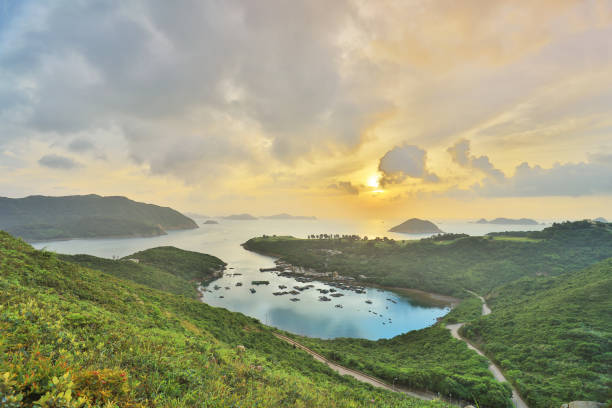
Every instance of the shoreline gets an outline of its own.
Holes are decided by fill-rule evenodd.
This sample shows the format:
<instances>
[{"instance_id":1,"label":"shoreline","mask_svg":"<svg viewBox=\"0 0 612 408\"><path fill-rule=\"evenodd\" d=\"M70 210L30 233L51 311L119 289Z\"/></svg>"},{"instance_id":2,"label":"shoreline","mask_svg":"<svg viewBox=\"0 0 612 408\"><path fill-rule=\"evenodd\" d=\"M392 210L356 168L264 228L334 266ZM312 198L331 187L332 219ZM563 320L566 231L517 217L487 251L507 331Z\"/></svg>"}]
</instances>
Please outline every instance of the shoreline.
<instances>
[{"instance_id":1,"label":"shoreline","mask_svg":"<svg viewBox=\"0 0 612 408\"><path fill-rule=\"evenodd\" d=\"M386 290L411 297L418 301L421 301L433 306L447 306L453 309L462 301L462 299L447 295L431 292L424 291L419 289L389 286L358 280L331 279L327 277L317 277L312 280L317 280L323 282L339 282L354 286L360 286ZM256 251L246 247L244 243L240 245L246 250L265 256L273 258L275 264L282 256L278 254L268 253ZM300 277L300 276L312 278L306 274L302 274L293 272L291 275ZM290 265L295 268L297 266L292 264Z\"/></svg>"}]
</instances>

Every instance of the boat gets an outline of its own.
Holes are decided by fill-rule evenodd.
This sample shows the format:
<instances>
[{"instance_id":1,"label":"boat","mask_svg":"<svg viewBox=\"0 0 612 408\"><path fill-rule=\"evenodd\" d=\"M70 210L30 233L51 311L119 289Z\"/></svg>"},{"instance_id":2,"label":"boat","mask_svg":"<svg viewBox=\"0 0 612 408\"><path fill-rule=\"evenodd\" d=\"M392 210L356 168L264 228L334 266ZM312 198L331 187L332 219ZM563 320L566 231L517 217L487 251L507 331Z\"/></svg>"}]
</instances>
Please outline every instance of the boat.
<instances>
[{"instance_id":1,"label":"boat","mask_svg":"<svg viewBox=\"0 0 612 408\"><path fill-rule=\"evenodd\" d=\"M284 289L288 287L285 285L278 285L279 290L280 289Z\"/></svg>"},{"instance_id":2,"label":"boat","mask_svg":"<svg viewBox=\"0 0 612 408\"><path fill-rule=\"evenodd\" d=\"M298 298L291 298L290 300L294 302L300 301L300 299Z\"/></svg>"},{"instance_id":3,"label":"boat","mask_svg":"<svg viewBox=\"0 0 612 408\"><path fill-rule=\"evenodd\" d=\"M254 285L269 285L269 283L271 282L262 280L260 281L252 281L251 284Z\"/></svg>"},{"instance_id":4,"label":"boat","mask_svg":"<svg viewBox=\"0 0 612 408\"><path fill-rule=\"evenodd\" d=\"M252 293L256 293L256 290L254 288L250 288L250 292Z\"/></svg>"},{"instance_id":5,"label":"boat","mask_svg":"<svg viewBox=\"0 0 612 408\"><path fill-rule=\"evenodd\" d=\"M319 301L331 301L331 299L325 296L320 296L319 299Z\"/></svg>"},{"instance_id":6,"label":"boat","mask_svg":"<svg viewBox=\"0 0 612 408\"><path fill-rule=\"evenodd\" d=\"M365 303L370 304L372 304L372 301L370 300L366 300Z\"/></svg>"},{"instance_id":7,"label":"boat","mask_svg":"<svg viewBox=\"0 0 612 408\"><path fill-rule=\"evenodd\" d=\"M343 305L341 304L336 304L335 307L338 308L343 308Z\"/></svg>"},{"instance_id":8,"label":"boat","mask_svg":"<svg viewBox=\"0 0 612 408\"><path fill-rule=\"evenodd\" d=\"M330 296L335 297L340 297L345 295L341 293L333 293L331 294L330 295Z\"/></svg>"},{"instance_id":9,"label":"boat","mask_svg":"<svg viewBox=\"0 0 612 408\"><path fill-rule=\"evenodd\" d=\"M237 282L235 286L242 286L243 284L241 282Z\"/></svg>"}]
</instances>

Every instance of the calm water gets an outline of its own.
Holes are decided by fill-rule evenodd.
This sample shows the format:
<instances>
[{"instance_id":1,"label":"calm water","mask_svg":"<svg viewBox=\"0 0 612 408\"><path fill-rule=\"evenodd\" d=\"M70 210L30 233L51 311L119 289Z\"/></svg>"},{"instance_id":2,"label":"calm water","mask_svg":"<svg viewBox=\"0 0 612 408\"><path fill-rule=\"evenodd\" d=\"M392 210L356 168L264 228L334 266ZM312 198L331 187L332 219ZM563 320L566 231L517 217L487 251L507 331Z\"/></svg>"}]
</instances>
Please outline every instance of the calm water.
<instances>
[{"instance_id":1,"label":"calm water","mask_svg":"<svg viewBox=\"0 0 612 408\"><path fill-rule=\"evenodd\" d=\"M430 326L439 317L447 313L449 309L420 304L409 298L391 292L368 288L366 295L349 291L337 290L345 296L320 303L318 288L330 288L323 282L310 282L316 287L304 291L299 295L273 296L272 292L279 291L278 285L285 285L289 291L294 286L306 285L291 278L259 272L259 268L274 266L274 259L243 250L240 244L253 237L265 234L288 235L303 237L313 233L359 234L371 237L382 236L398 239L410 239L423 237L385 232L392 226L398 224L379 221L354 222L321 220L266 220L240 221L220 220L218 225L201 225L203 220L194 217L201 227L195 230L172 232L165 236L147 238L75 240L37 243L33 246L68 254L84 253L107 258L122 257L147 248L166 245L212 254L229 264L225 276L211 283L207 289L213 292L204 292L203 301L214 306L222 307L257 318L264 323L296 333L322 338L345 337L357 337L370 339L389 338L405 332ZM493 231L539 229L544 226L525 227L488 225L441 221L436 223L445 232L463 232L473 235L480 235ZM271 285L251 286L252 280L269 280ZM249 290L252 286L257 290L253 295ZM289 301L294 297L300 298L298 302ZM336 308L335 304L341 304L344 308ZM237 282L242 282L243 286L235 286Z\"/></svg>"}]
</instances>

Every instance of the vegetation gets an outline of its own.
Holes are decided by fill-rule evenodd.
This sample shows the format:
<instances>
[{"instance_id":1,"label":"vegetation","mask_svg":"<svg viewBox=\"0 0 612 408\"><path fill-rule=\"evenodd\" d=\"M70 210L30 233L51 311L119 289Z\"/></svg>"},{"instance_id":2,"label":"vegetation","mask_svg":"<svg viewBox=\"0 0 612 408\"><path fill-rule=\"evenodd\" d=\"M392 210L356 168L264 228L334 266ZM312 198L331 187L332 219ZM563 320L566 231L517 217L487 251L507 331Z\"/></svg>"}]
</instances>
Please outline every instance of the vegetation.
<instances>
[{"instance_id":1,"label":"vegetation","mask_svg":"<svg viewBox=\"0 0 612 408\"><path fill-rule=\"evenodd\" d=\"M612 225L588 221L559 223L538 232L493 233L485 237L449 237L441 240L433 238L416 241L373 240L356 236L313 235L307 240L283 237L257 238L247 242L244 247L263 253L274 254L291 263L320 270L333 271L349 276L365 275L374 283L415 288L444 293L464 298L459 306L442 319L442 323L469 322L460 331L497 363L532 408L554 408L572 400L592 400L612 403L612 371L612 250ZM386 340L372 342L356 339L317 340L304 339L310 346L331 358L387 379L400 378L406 383L421 384L430 389L440 389L448 385L435 381L437 372L469 377L477 372L477 363L452 368L450 356L459 355L452 348L453 340L445 340L438 326ZM478 391L485 380L481 378L467 385L455 379L453 390L458 395L480 395L482 406L485 400ZM464 289L487 295L493 314L481 317L481 302ZM427 343L428 338L437 339L436 344ZM421 356L428 356L427 361L419 361ZM436 356L447 356L437 361Z\"/></svg>"},{"instance_id":2,"label":"vegetation","mask_svg":"<svg viewBox=\"0 0 612 408\"><path fill-rule=\"evenodd\" d=\"M496 381L488 370L487 359L470 350L465 343L452 338L449 331L437 325L423 330L413 331L392 338L375 341L351 338L341 338L330 340L293 336L301 343L342 365L365 372L401 386L433 392L455 400L473 401L481 407L493 407L497 408L510 407L511 390L508 384L503 384Z\"/></svg>"},{"instance_id":3,"label":"vegetation","mask_svg":"<svg viewBox=\"0 0 612 408\"><path fill-rule=\"evenodd\" d=\"M534 277L524 278L493 291L488 302L494 313L485 316L462 328L462 334L476 344L503 369L508 379L514 383L525 400L532 408L559 407L562 403L574 400L591 400L612 402L610 392L612 381L612 258L580 271L568 273L557 277Z\"/></svg>"},{"instance_id":4,"label":"vegetation","mask_svg":"<svg viewBox=\"0 0 612 408\"><path fill-rule=\"evenodd\" d=\"M2 407L192 407L322 407L444 407L444 403L413 400L339 376L301 351L274 337L269 329L254 319L222 309L218 309L188 298L159 291L61 260L53 253L35 250L24 242L0 232L0 399Z\"/></svg>"},{"instance_id":5,"label":"vegetation","mask_svg":"<svg viewBox=\"0 0 612 408\"><path fill-rule=\"evenodd\" d=\"M415 241L397 241L385 238L370 239L355 236L323 235L312 235L318 239L301 239L278 237L267 237L253 238L244 244L245 248L265 254L277 255L289 263L322 271L337 271L340 275L353 277L366 276L368 281L383 285L418 289L461 297L471 296L463 289L469 289L484 295L498 286L526 276L555 275L584 268L589 265L612 256L612 225L585 221L573 223L556 224L539 232L503 233L482 237L465 237L440 242L430 239ZM525 239L504 240L503 237L517 237Z\"/></svg>"},{"instance_id":6,"label":"vegetation","mask_svg":"<svg viewBox=\"0 0 612 408\"><path fill-rule=\"evenodd\" d=\"M87 255L58 255L61 259L81 265L85 267L105 272L119 278L129 280L156 289L193 298L198 298L197 284L214 278L225 265L223 261L213 256L171 247L158 247L136 253L119 260L114 260Z\"/></svg>"},{"instance_id":7,"label":"vegetation","mask_svg":"<svg viewBox=\"0 0 612 408\"><path fill-rule=\"evenodd\" d=\"M103 197L96 195L49 197L41 196L30 196L25 198L15 199L0 197L0 228L27 240L34 241L61 239L130 236L148 236L163 235L168 230L197 228L197 224L189 218L170 208L136 202L123 197Z\"/></svg>"}]
</instances>

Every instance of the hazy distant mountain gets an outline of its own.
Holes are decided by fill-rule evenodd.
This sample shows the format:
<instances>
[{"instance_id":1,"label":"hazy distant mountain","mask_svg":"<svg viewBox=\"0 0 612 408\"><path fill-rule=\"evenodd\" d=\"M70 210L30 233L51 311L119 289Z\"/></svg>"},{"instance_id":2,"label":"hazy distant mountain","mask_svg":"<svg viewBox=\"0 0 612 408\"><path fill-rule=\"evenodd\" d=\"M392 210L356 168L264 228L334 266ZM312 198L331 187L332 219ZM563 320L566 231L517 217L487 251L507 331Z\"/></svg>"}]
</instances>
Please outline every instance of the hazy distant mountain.
<instances>
[{"instance_id":1,"label":"hazy distant mountain","mask_svg":"<svg viewBox=\"0 0 612 408\"><path fill-rule=\"evenodd\" d=\"M268 219L289 220L314 220L318 219L314 216L295 216L285 213L280 213L282 214L278 214L269 216L264 216L260 218Z\"/></svg>"},{"instance_id":2,"label":"hazy distant mountain","mask_svg":"<svg viewBox=\"0 0 612 408\"><path fill-rule=\"evenodd\" d=\"M496 218L491 220L487 220L483 218L474 223L481 224L487 224L510 225L540 225L537 221L527 218L514 219L506 218Z\"/></svg>"},{"instance_id":3,"label":"hazy distant mountain","mask_svg":"<svg viewBox=\"0 0 612 408\"><path fill-rule=\"evenodd\" d=\"M597 217L599 218L595 218L594 221L605 223L609 223L608 222L605 218L601 217Z\"/></svg>"},{"instance_id":4,"label":"hazy distant mountain","mask_svg":"<svg viewBox=\"0 0 612 408\"><path fill-rule=\"evenodd\" d=\"M229 216L223 217L224 219L233 220L257 220L257 217L255 217L249 214L245 213L241 214L234 214Z\"/></svg>"},{"instance_id":5,"label":"hazy distant mountain","mask_svg":"<svg viewBox=\"0 0 612 408\"><path fill-rule=\"evenodd\" d=\"M218 224L218 222L214 220L207 220L202 224Z\"/></svg>"},{"instance_id":6,"label":"hazy distant mountain","mask_svg":"<svg viewBox=\"0 0 612 408\"><path fill-rule=\"evenodd\" d=\"M415 218L408 220L401 224L394 227L388 231L393 232L413 234L442 233L442 231L433 223L429 221Z\"/></svg>"},{"instance_id":7,"label":"hazy distant mountain","mask_svg":"<svg viewBox=\"0 0 612 408\"><path fill-rule=\"evenodd\" d=\"M135 237L165 235L167 230L193 229L198 227L193 220L170 208L133 201L125 197L116 196L106 197L91 195L56 197L40 196L32 196L16 199L0 197L0 229L28 240L33 241L80 238L119 237Z\"/></svg>"}]
</instances>

